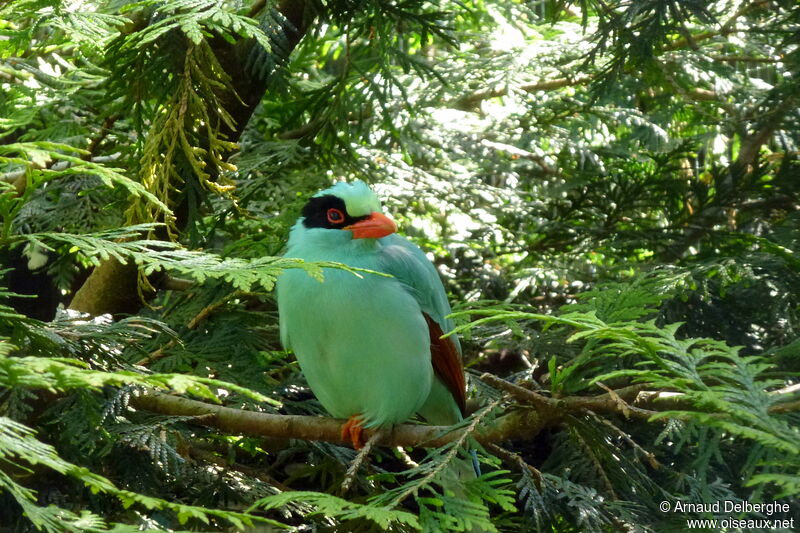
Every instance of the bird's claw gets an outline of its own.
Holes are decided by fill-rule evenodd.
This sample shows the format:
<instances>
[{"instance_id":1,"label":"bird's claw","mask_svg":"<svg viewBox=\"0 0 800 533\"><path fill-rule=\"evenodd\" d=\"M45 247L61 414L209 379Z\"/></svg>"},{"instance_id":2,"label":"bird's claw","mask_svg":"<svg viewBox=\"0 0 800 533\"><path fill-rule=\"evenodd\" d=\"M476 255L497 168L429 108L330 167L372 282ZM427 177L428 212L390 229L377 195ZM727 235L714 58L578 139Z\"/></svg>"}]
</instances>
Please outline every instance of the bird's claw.
<instances>
[{"instance_id":1,"label":"bird's claw","mask_svg":"<svg viewBox=\"0 0 800 533\"><path fill-rule=\"evenodd\" d=\"M365 440L363 437L363 428L361 424L362 421L360 415L352 415L342 427L341 432L341 438L346 441L350 440L353 446L357 450L364 448Z\"/></svg>"}]
</instances>

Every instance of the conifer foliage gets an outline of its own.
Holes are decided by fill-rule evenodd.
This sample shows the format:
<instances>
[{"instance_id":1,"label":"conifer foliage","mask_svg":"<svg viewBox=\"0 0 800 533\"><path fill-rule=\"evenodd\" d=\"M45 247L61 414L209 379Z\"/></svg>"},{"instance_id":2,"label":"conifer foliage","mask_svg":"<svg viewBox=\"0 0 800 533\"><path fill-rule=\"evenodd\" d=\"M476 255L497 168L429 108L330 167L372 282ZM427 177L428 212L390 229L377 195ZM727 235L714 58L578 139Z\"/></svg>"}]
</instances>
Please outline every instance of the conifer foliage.
<instances>
[{"instance_id":1,"label":"conifer foliage","mask_svg":"<svg viewBox=\"0 0 800 533\"><path fill-rule=\"evenodd\" d=\"M792 0L480 1L8 0L0 11L0 531L274 530L321 531L684 531L689 519L781 520L776 530L800 528L800 160L800 6ZM451 297L468 373L470 416L453 429L403 424L360 456L348 446L309 389L292 355L280 348L273 286L284 269L301 269L324 284L328 269L347 269L352 276L376 275L332 263L306 263L280 257L289 230L309 195L337 180L358 178L372 183L405 234L433 256ZM746 503L787 503L790 511L773 514L697 506L685 512L664 511L663 503ZM482 474L454 491L446 472L463 458L465 444L478 451Z\"/></svg>"}]
</instances>

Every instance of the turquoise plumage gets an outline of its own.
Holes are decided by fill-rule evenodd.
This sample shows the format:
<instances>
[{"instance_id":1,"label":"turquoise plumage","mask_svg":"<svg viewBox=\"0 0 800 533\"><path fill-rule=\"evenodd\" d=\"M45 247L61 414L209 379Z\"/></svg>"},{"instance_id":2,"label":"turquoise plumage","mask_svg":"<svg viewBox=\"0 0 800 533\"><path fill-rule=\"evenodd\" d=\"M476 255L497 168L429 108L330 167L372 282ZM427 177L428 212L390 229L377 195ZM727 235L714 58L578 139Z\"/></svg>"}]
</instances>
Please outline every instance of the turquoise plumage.
<instances>
[{"instance_id":1,"label":"turquoise plumage","mask_svg":"<svg viewBox=\"0 0 800 533\"><path fill-rule=\"evenodd\" d=\"M361 181L339 183L311 198L291 231L286 256L311 261L336 261L350 266L386 273L393 277L364 274L361 278L340 269L325 269L325 280L321 283L300 270L287 270L278 278L277 289L281 336L284 346L293 350L311 388L323 406L334 417L351 419L344 430L358 448L361 428L376 428L404 422L419 412L430 424L447 425L461 421L465 401L464 378L457 338L439 339L441 334L452 329L453 324L446 317L450 312L450 306L436 269L419 248L394 232L395 224L382 214L380 203L374 192Z\"/></svg>"}]
</instances>

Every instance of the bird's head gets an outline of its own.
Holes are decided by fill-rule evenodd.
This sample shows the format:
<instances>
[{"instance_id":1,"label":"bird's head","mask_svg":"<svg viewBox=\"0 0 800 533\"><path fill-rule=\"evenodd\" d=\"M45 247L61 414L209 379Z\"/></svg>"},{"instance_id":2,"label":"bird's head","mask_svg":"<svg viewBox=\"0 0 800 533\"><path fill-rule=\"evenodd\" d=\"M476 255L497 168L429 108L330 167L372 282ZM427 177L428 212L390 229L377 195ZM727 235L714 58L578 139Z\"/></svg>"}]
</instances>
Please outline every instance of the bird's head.
<instances>
[{"instance_id":1,"label":"bird's head","mask_svg":"<svg viewBox=\"0 0 800 533\"><path fill-rule=\"evenodd\" d=\"M303 208L302 217L298 222L298 226L302 225L304 230L326 230L330 232L337 232L337 236L347 236L353 239L372 239L384 237L398 230L395 222L382 213L381 204L374 192L363 181L355 181L351 183L341 182L314 195Z\"/></svg>"}]
</instances>

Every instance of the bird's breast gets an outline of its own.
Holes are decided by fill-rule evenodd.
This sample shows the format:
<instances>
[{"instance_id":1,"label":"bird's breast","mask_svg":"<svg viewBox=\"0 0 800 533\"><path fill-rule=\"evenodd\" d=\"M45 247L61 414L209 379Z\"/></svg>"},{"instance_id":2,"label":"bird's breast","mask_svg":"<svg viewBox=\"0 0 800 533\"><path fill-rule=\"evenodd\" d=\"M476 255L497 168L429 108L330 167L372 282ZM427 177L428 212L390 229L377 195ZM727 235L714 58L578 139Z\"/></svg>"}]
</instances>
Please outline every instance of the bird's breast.
<instances>
[{"instance_id":1,"label":"bird's breast","mask_svg":"<svg viewBox=\"0 0 800 533\"><path fill-rule=\"evenodd\" d=\"M406 420L420 407L429 393L432 379L429 338L426 324L418 303L403 287L397 279L366 273L357 276L343 270L326 268L324 282L319 282L300 270L287 271L279 277L278 294L282 335L285 345L292 348L311 387L321 402L334 416L347 417L353 414L364 414L368 424L379 425ZM347 263L360 268L375 269L377 265L365 261Z\"/></svg>"}]
</instances>

